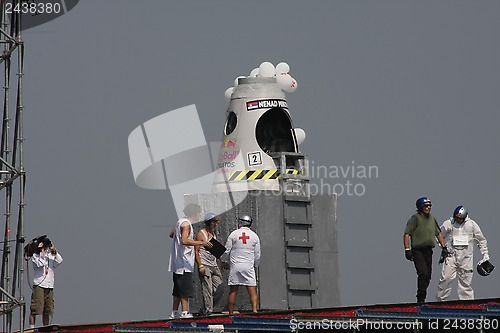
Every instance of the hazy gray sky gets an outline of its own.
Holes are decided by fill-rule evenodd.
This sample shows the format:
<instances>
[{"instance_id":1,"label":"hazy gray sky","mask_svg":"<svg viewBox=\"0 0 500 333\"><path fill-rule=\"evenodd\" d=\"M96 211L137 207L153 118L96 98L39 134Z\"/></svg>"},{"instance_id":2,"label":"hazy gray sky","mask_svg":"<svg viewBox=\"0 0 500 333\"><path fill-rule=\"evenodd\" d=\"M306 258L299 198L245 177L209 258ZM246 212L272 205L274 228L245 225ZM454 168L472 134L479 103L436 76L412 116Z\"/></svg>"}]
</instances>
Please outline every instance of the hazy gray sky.
<instances>
[{"instance_id":1,"label":"hazy gray sky","mask_svg":"<svg viewBox=\"0 0 500 333\"><path fill-rule=\"evenodd\" d=\"M26 46L25 97L26 235L28 239L46 232L64 256L64 263L56 271L56 322L63 324L167 318L171 310L171 274L166 271L170 244L167 227L175 223L175 211L168 191L142 190L134 184L126 141L133 128L162 113L196 103L207 141L221 140L227 104L223 93L238 75L246 75L263 61L288 62L300 88L287 98L294 125L305 129L307 137L301 148L318 167L376 166L378 173L370 178L350 177L315 179L316 184L358 184L363 196L342 194L338 201L340 276L341 301L343 306L415 301L416 276L413 264L405 260L402 241L405 224L414 211L415 199L425 195L433 199L433 214L442 223L457 205L464 204L488 237L491 262L500 266L498 207L500 182L499 131L500 82L499 1L235 1L165 1L85 0L60 18L23 32ZM475 275L473 283L477 298L500 297L499 273L486 278ZM440 269L436 263L428 298L434 299Z\"/></svg>"}]
</instances>

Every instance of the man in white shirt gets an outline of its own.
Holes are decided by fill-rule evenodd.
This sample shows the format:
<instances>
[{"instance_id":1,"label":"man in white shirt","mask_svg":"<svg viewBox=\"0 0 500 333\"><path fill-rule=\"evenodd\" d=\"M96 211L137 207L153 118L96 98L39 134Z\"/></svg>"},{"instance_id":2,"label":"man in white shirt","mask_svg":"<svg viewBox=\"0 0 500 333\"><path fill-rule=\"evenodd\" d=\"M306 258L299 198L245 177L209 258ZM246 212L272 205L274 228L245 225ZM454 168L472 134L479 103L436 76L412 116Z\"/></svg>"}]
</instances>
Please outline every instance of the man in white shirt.
<instances>
[{"instance_id":1,"label":"man in white shirt","mask_svg":"<svg viewBox=\"0 0 500 333\"><path fill-rule=\"evenodd\" d=\"M227 251L222 255L221 259L226 262L229 257L230 269L228 283L230 289L228 299L229 314L233 314L234 307L239 285L245 285L251 301L253 312L257 312L258 297L257 292L257 283L255 271L255 267L258 267L260 259L260 240L257 234L250 229L252 223L252 219L249 215L244 215L239 217L238 229L232 232L229 236L225 246Z\"/></svg>"},{"instance_id":2,"label":"man in white shirt","mask_svg":"<svg viewBox=\"0 0 500 333\"><path fill-rule=\"evenodd\" d=\"M43 326L49 325L51 317L54 311L54 300L53 296L54 292L54 269L64 260L58 252L47 236L43 238L39 239L38 250L31 258L31 260L34 265L34 275L32 295L31 299L29 323L31 328L35 327L36 315L42 315Z\"/></svg>"},{"instance_id":3,"label":"man in white shirt","mask_svg":"<svg viewBox=\"0 0 500 333\"><path fill-rule=\"evenodd\" d=\"M188 311L188 299L193 297L192 273L194 268L195 255L194 250L194 246L201 245L209 248L213 245L206 241L198 241L194 240L194 235L192 223L198 222L201 216L201 209L199 205L195 204L188 204L184 209L185 217L178 220L176 225L170 233L170 238L174 238L169 259L169 265L168 270L173 273L173 280L174 286L172 294L173 296L173 310L169 319L182 318L190 318L193 316ZM181 306L181 312L178 311L179 303Z\"/></svg>"}]
</instances>

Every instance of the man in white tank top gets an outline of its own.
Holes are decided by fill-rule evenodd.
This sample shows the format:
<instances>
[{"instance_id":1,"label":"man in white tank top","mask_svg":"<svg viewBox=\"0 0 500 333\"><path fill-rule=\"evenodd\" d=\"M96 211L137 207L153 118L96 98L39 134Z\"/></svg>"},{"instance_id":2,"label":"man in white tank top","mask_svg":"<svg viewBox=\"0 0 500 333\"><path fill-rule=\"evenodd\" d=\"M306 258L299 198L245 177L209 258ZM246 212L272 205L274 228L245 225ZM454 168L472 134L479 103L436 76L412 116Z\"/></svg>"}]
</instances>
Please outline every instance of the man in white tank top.
<instances>
[{"instance_id":1,"label":"man in white tank top","mask_svg":"<svg viewBox=\"0 0 500 333\"><path fill-rule=\"evenodd\" d=\"M202 246L195 246L195 255L198 266L198 270L202 288L204 307L201 311L202 315L210 315L213 311L214 305L218 303L223 293L222 285L222 274L217 263L217 258ZM199 241L209 241L216 238L214 231L220 219L221 218L213 213L206 213L204 221L205 226L197 233L196 240Z\"/></svg>"},{"instance_id":2,"label":"man in white tank top","mask_svg":"<svg viewBox=\"0 0 500 333\"><path fill-rule=\"evenodd\" d=\"M195 241L192 224L198 221L201 215L201 208L196 204L188 204L184 209L185 217L178 220L175 226L170 233L170 238L174 238L169 259L169 271L173 272L173 280L174 284L173 293L173 311L169 318L191 318L192 316L188 311L188 298L193 298L192 274L194 267L195 256L193 246L200 245L210 247L213 245L205 241ZM177 311L180 303L182 312Z\"/></svg>"}]
</instances>

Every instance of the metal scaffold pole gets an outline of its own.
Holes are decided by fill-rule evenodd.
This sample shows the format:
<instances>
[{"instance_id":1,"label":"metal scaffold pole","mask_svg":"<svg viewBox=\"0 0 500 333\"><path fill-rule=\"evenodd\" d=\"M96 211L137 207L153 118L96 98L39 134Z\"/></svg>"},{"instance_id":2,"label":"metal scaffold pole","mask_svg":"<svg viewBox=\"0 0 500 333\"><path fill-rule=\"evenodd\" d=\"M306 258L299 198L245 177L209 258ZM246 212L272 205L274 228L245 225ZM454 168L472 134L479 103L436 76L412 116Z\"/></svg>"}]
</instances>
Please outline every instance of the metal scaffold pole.
<instances>
[{"instance_id":1,"label":"metal scaffold pole","mask_svg":"<svg viewBox=\"0 0 500 333\"><path fill-rule=\"evenodd\" d=\"M12 9L21 4L23 0L0 1L1 18L0 33L1 53L0 62L4 71L3 106L1 129L0 156L0 198L5 201L3 218L4 226L4 237L2 242L2 261L0 283L0 313L2 317L3 332L10 333L13 329L13 315L15 311L19 311L19 321L18 328L20 332L24 331L25 316L23 247L24 241L25 175L23 161L23 101L22 86L24 59L24 46L21 34L21 12ZM17 74L13 79L11 75L12 67L17 68ZM12 237L11 230L16 230L15 238ZM14 202L18 202L17 210Z\"/></svg>"}]
</instances>

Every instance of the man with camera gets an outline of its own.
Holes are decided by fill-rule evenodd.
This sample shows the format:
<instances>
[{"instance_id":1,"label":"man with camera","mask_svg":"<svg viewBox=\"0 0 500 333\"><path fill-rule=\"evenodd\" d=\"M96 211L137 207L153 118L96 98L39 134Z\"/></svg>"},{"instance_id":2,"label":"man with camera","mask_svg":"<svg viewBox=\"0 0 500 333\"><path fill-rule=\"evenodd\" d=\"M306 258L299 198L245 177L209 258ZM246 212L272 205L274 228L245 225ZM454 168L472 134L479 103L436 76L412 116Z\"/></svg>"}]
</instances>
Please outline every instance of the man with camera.
<instances>
[{"instance_id":1,"label":"man with camera","mask_svg":"<svg viewBox=\"0 0 500 333\"><path fill-rule=\"evenodd\" d=\"M37 315L42 315L43 326L49 325L51 317L54 311L54 269L64 260L50 240L47 236L43 236L37 240L38 245L35 252L31 258L34 268L34 275L33 286L30 309L31 311L29 319L30 328L34 328Z\"/></svg>"}]
</instances>

